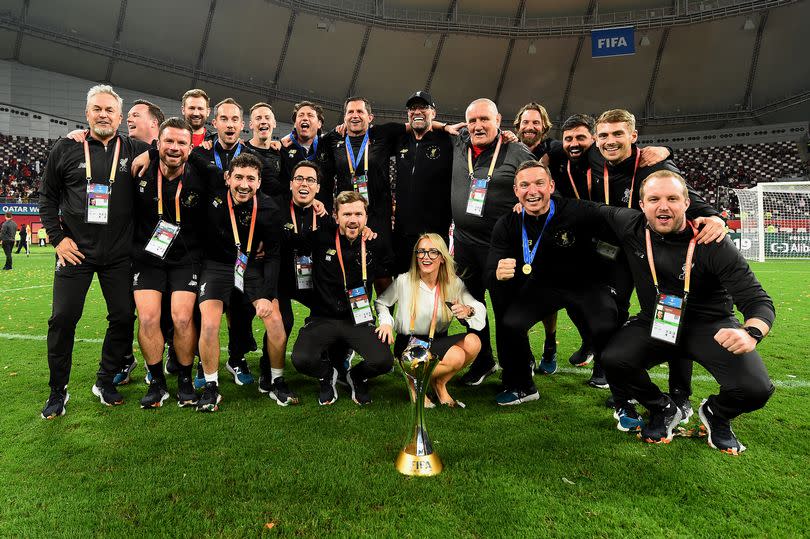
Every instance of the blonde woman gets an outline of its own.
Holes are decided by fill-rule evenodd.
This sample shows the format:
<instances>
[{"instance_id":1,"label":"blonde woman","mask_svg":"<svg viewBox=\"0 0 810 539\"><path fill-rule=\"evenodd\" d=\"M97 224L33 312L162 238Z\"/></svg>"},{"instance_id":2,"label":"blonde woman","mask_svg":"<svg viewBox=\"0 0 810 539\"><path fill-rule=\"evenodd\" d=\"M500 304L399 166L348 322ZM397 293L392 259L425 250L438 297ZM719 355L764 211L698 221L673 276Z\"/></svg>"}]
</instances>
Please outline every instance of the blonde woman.
<instances>
[{"instance_id":1,"label":"blonde woman","mask_svg":"<svg viewBox=\"0 0 810 539\"><path fill-rule=\"evenodd\" d=\"M472 329L480 330L485 326L486 310L484 305L472 297L455 271L455 264L443 239L437 234L430 233L420 236L415 246L409 271L398 276L393 283L375 302L379 323L376 333L384 343L394 343L394 355L399 357L413 338L429 342L432 325L435 330L430 348L433 354L441 358L432 375L431 384L441 404L452 407L465 405L451 397L447 390L449 380L475 359L482 346L477 335L470 333L447 335L453 316ZM396 315L392 315L391 308L398 304ZM393 339L394 330L398 336ZM426 402L429 407L433 404Z\"/></svg>"}]
</instances>

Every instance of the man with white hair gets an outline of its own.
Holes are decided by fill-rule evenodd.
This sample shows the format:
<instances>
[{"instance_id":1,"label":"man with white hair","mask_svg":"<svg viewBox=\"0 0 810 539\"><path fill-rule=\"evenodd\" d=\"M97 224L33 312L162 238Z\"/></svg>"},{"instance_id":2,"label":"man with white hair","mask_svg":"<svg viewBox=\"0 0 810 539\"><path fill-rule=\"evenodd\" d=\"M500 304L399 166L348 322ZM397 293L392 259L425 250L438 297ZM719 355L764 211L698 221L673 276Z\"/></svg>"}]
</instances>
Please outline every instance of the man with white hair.
<instances>
[{"instance_id":1,"label":"man with white hair","mask_svg":"<svg viewBox=\"0 0 810 539\"><path fill-rule=\"evenodd\" d=\"M86 296L94 274L98 274L99 282L107 307L108 326L102 347L100 366L92 392L107 406L122 404L123 398L113 384L113 377L120 369L132 341L133 308L130 290L130 274L133 222L134 181L130 171L131 159L149 149L148 145L116 132L122 121L122 100L109 85L96 85L87 94L86 118L90 127L84 142L80 143L68 138L59 140L51 150L40 189L40 207L41 219L56 253L53 292L53 308L49 323L47 342L51 392L41 416L48 419L64 415L76 325L81 317Z\"/></svg>"},{"instance_id":2,"label":"man with white hair","mask_svg":"<svg viewBox=\"0 0 810 539\"><path fill-rule=\"evenodd\" d=\"M523 162L535 158L526 146L520 143L502 144L500 134L501 116L494 101L484 98L473 100L466 110L467 131L455 138L451 192L452 215L455 224L454 237L454 255L465 284L477 301L485 302L486 283L485 278L487 259L490 246L490 236L496 221L503 215L511 212L517 200L513 190L513 183L517 167ZM468 385L478 385L497 368L492 353L488 323L481 331L474 331L481 338L482 348L476 360L461 380ZM492 298L496 322L496 333L501 320L499 300ZM521 349L521 353L531 355L527 340Z\"/></svg>"}]
</instances>

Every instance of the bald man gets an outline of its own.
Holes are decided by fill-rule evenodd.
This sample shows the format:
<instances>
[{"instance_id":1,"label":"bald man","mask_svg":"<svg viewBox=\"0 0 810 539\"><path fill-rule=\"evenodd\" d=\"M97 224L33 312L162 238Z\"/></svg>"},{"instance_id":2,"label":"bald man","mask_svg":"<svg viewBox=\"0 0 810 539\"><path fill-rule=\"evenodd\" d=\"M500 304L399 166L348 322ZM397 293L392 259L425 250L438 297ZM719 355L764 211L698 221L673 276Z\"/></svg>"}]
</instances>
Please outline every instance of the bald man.
<instances>
[{"instance_id":1,"label":"bald man","mask_svg":"<svg viewBox=\"0 0 810 539\"><path fill-rule=\"evenodd\" d=\"M490 235L498 218L510 212L517 201L512 187L516 170L521 163L533 159L532 153L521 143L501 143L501 116L494 102L484 97L471 102L465 111L466 127L455 140L451 193L452 216L455 224L454 237L454 255L459 268L459 274L464 276L465 285L477 300L485 302L485 272L490 243ZM474 332L480 337L482 344L481 353L461 380L468 385L479 385L488 376L497 370L490 341L490 331L487 324L482 330ZM493 296L497 334L499 323L500 302ZM532 355L527 339L519 348L522 354Z\"/></svg>"}]
</instances>

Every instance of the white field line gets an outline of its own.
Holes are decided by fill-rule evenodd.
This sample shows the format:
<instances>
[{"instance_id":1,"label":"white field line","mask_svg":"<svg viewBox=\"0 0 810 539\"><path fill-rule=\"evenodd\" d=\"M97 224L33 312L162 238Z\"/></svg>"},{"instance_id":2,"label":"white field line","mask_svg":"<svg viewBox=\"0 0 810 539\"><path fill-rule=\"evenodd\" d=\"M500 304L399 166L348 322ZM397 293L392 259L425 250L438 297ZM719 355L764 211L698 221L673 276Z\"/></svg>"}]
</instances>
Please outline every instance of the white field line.
<instances>
[{"instance_id":1,"label":"white field line","mask_svg":"<svg viewBox=\"0 0 810 539\"><path fill-rule=\"evenodd\" d=\"M49 288L53 285L49 284L47 285L38 285L25 287L15 288L0 290L0 293L3 293L16 291L33 289L44 288Z\"/></svg>"},{"instance_id":2,"label":"white field line","mask_svg":"<svg viewBox=\"0 0 810 539\"><path fill-rule=\"evenodd\" d=\"M772 380L774 386L782 388L810 388L810 381L798 379L790 379L788 380ZM42 335L32 335L20 334L0 333L0 339L17 340L42 341L46 340L46 336ZM557 373L572 374L583 376L590 375L591 371L590 367L585 368L559 367ZM693 381L708 382L715 382L714 378L708 375L699 374L692 377ZM94 338L76 338L74 342L91 343L102 343L104 339ZM657 380L668 380L668 374L659 372L650 372L651 378ZM227 347L221 347L221 351L227 351ZM291 354L287 352L287 358ZM133 344L137 345L137 341Z\"/></svg>"}]
</instances>

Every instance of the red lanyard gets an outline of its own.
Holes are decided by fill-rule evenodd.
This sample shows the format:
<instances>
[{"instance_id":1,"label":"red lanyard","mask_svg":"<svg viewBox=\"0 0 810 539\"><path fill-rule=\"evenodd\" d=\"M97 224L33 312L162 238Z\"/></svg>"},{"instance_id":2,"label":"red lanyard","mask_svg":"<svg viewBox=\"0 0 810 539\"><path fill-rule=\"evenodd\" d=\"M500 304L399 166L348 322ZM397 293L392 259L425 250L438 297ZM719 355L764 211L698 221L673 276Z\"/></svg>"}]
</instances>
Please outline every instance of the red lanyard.
<instances>
[{"instance_id":1,"label":"red lanyard","mask_svg":"<svg viewBox=\"0 0 810 539\"><path fill-rule=\"evenodd\" d=\"M241 252L241 246L236 221L233 209L233 205L230 191L228 191L226 196L229 210L232 229L235 245ZM252 197L253 203L248 239L247 248L244 254L249 255L253 239L255 225L258 206L258 201L256 196Z\"/></svg>"},{"instance_id":2,"label":"red lanyard","mask_svg":"<svg viewBox=\"0 0 810 539\"><path fill-rule=\"evenodd\" d=\"M688 246L684 271L684 298L688 295L690 288L690 282L692 262L697 239L697 230L691 221L686 221L693 232L693 236ZM652 246L650 229L646 227L646 248L649 265L652 277L657 293L659 293L659 286L656 272L654 262Z\"/></svg>"},{"instance_id":3,"label":"red lanyard","mask_svg":"<svg viewBox=\"0 0 810 539\"><path fill-rule=\"evenodd\" d=\"M429 332L429 341L433 339L435 332L438 308L440 302L441 290L441 286L437 283L434 294L434 303L432 317ZM410 325L410 335L414 334L416 314L416 307L418 299L417 299L416 294L412 299ZM416 292L417 296L419 292L417 288Z\"/></svg>"},{"instance_id":4,"label":"red lanyard","mask_svg":"<svg viewBox=\"0 0 810 539\"><path fill-rule=\"evenodd\" d=\"M117 137L109 179L109 185L111 190L114 182L117 168L118 159L120 154L121 138ZM85 160L86 176L88 184L92 182L92 173L89 149L89 144L86 137L83 143Z\"/></svg>"},{"instance_id":5,"label":"red lanyard","mask_svg":"<svg viewBox=\"0 0 810 539\"><path fill-rule=\"evenodd\" d=\"M163 208L162 187L163 177L160 168L160 164L158 164L157 188L158 194L158 212L159 220L163 220ZM182 181L180 179L175 196L175 216L176 224L180 224L181 220L180 209L180 196L182 189ZM184 170L184 166L180 173L181 178Z\"/></svg>"},{"instance_id":6,"label":"red lanyard","mask_svg":"<svg viewBox=\"0 0 810 539\"><path fill-rule=\"evenodd\" d=\"M634 189L635 178L638 168L640 156L640 152L637 148L633 175L632 177L629 198L627 207L631 209ZM603 171L605 205L610 205L609 198L609 178L607 161L606 160Z\"/></svg>"},{"instance_id":7,"label":"red lanyard","mask_svg":"<svg viewBox=\"0 0 810 539\"><path fill-rule=\"evenodd\" d=\"M293 201L291 199L290 204L290 212L291 218L295 233L298 233L297 223L295 214L294 209ZM313 208L312 217L312 231L317 230L316 215ZM305 207L301 210L306 209Z\"/></svg>"},{"instance_id":8,"label":"red lanyard","mask_svg":"<svg viewBox=\"0 0 810 539\"><path fill-rule=\"evenodd\" d=\"M570 159L567 164L567 170L568 176L577 199L580 199L580 196L576 187L573 177L571 173L571 164ZM586 174L587 180L588 196L588 200L592 200L591 190L592 182L592 177L591 170L589 167Z\"/></svg>"},{"instance_id":9,"label":"red lanyard","mask_svg":"<svg viewBox=\"0 0 810 539\"><path fill-rule=\"evenodd\" d=\"M336 231L335 242L337 254L343 277L344 284L344 288L348 289L347 284L346 273L342 255L342 252L339 239L339 229ZM363 286L366 286L367 277L366 254L366 250L365 239L361 238L361 256L362 274Z\"/></svg>"}]
</instances>

